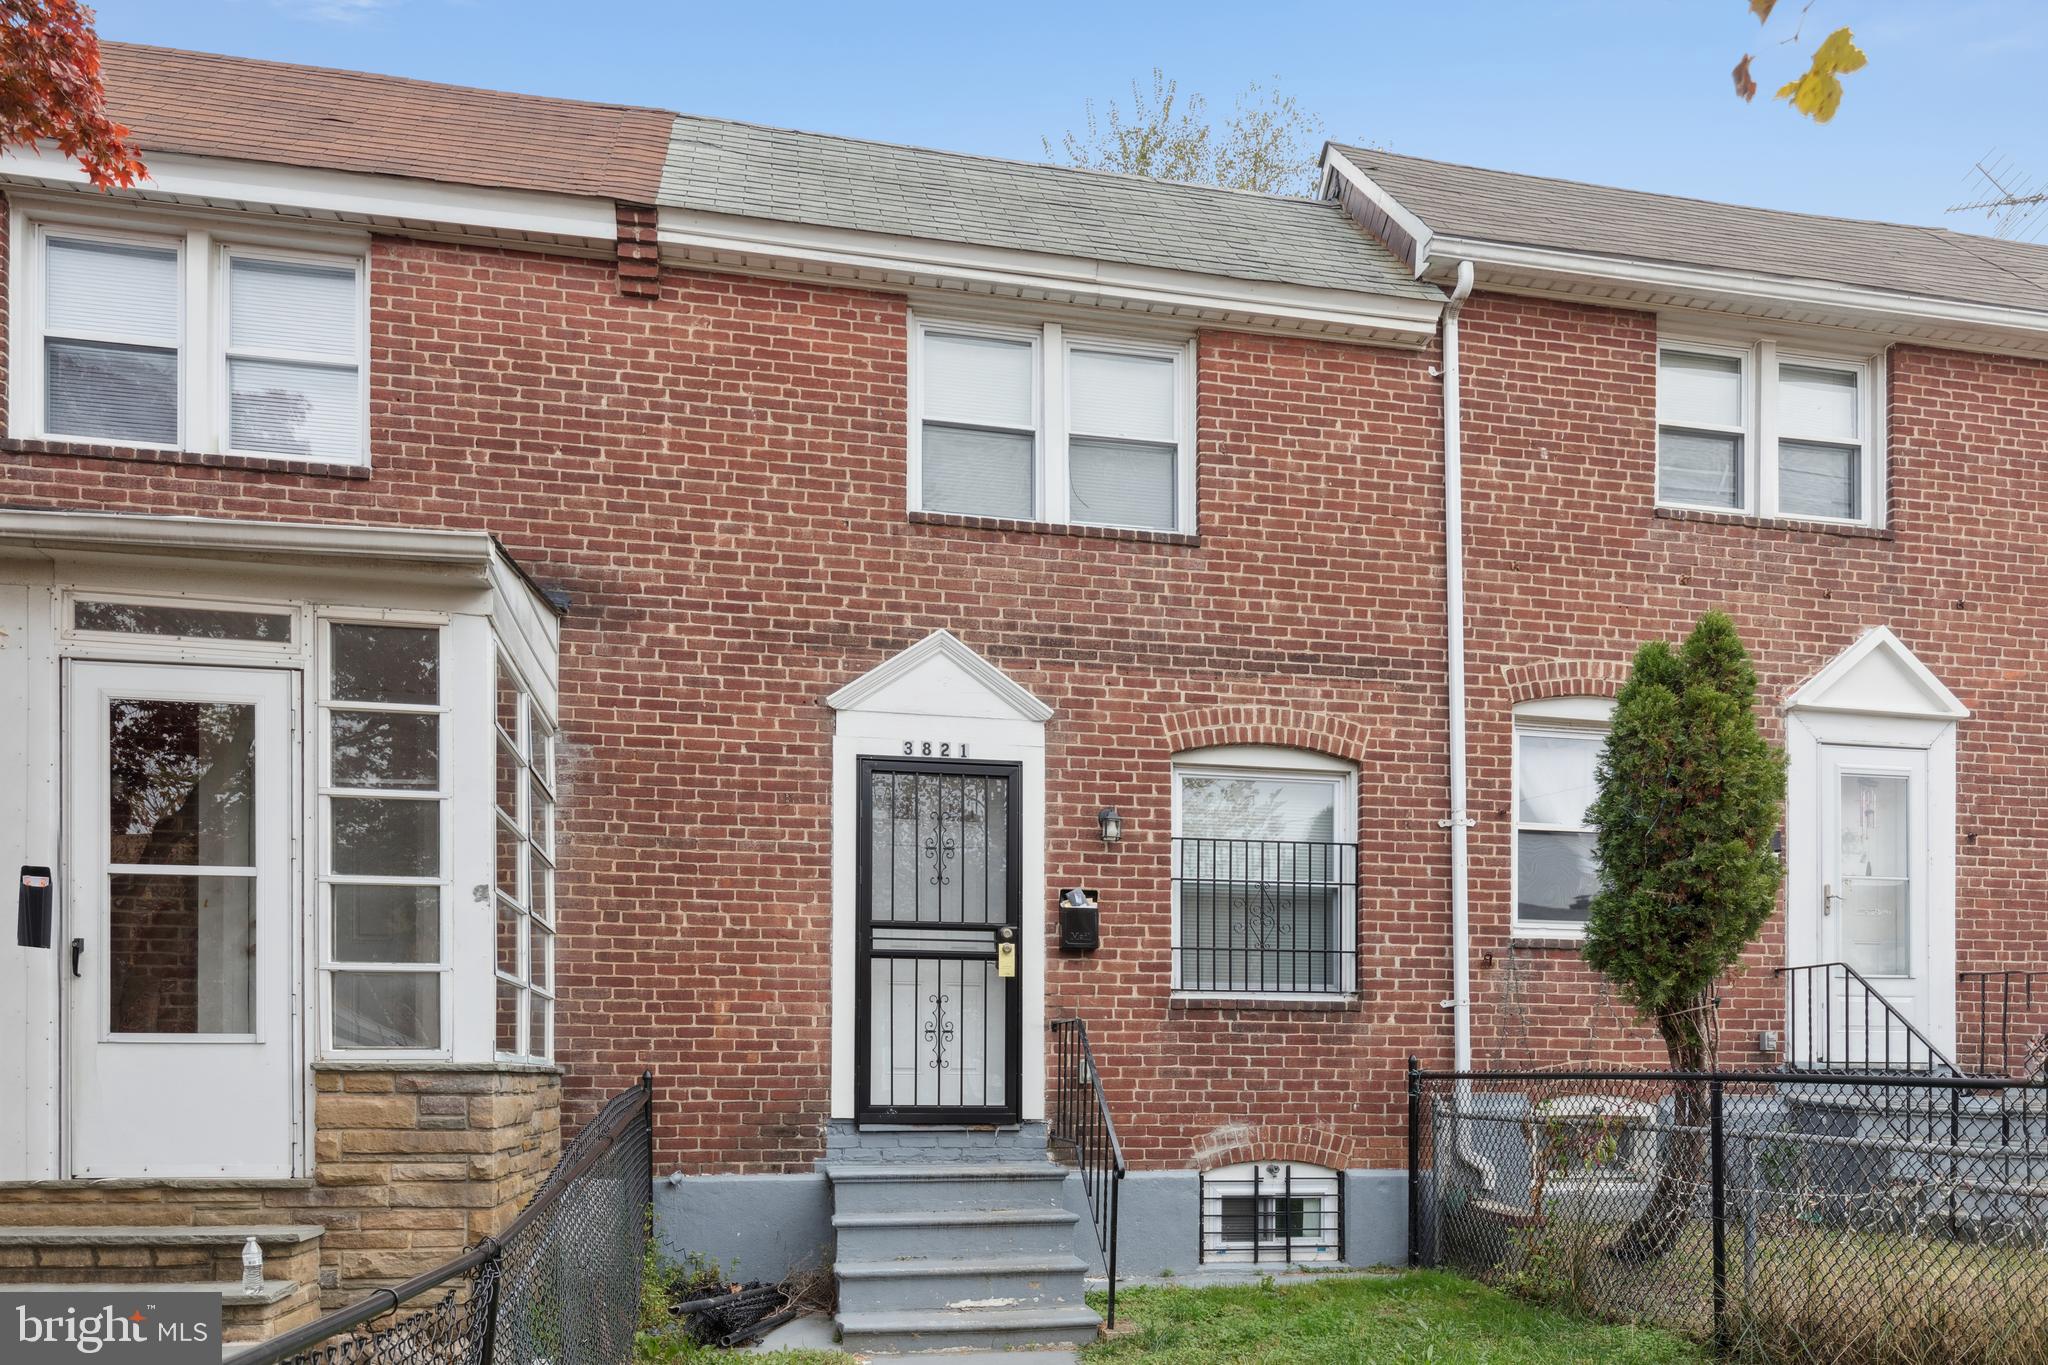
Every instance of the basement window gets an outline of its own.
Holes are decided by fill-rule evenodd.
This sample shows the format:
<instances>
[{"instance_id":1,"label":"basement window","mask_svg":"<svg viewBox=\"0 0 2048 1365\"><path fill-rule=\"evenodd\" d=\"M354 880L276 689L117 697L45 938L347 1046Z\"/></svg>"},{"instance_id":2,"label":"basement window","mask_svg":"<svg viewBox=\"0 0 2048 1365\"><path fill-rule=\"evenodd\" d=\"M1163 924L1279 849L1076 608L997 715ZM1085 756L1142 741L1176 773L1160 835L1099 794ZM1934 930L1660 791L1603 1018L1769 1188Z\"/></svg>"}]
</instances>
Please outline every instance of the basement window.
<instances>
[{"instance_id":1,"label":"basement window","mask_svg":"<svg viewBox=\"0 0 2048 1365\"><path fill-rule=\"evenodd\" d=\"M1255 1162L1227 1166L1204 1172L1201 1178L1201 1260L1205 1263L1286 1265L1340 1262L1343 1256L1341 1175L1327 1168L1300 1162Z\"/></svg>"},{"instance_id":2,"label":"basement window","mask_svg":"<svg viewBox=\"0 0 2048 1365\"><path fill-rule=\"evenodd\" d=\"M1059 324L1007 326L919 318L913 324L910 504L914 510L1006 519L1160 531L1191 531L1195 525L1192 345L1073 334Z\"/></svg>"}]
</instances>

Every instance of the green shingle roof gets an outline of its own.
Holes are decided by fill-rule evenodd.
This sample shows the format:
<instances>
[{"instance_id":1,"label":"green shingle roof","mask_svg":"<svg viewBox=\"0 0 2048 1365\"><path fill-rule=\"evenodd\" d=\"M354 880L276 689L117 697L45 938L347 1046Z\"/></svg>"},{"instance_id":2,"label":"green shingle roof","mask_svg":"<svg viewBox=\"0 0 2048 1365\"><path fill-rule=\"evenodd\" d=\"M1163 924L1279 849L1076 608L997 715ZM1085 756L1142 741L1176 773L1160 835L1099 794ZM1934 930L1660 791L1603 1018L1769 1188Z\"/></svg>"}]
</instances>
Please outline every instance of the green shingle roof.
<instances>
[{"instance_id":1,"label":"green shingle roof","mask_svg":"<svg viewBox=\"0 0 2048 1365\"><path fill-rule=\"evenodd\" d=\"M1381 296L1437 301L1441 292L1417 280L1333 202L1237 191L895 145L684 115L675 122L658 202L665 207L959 244L985 246Z\"/></svg>"}]
</instances>

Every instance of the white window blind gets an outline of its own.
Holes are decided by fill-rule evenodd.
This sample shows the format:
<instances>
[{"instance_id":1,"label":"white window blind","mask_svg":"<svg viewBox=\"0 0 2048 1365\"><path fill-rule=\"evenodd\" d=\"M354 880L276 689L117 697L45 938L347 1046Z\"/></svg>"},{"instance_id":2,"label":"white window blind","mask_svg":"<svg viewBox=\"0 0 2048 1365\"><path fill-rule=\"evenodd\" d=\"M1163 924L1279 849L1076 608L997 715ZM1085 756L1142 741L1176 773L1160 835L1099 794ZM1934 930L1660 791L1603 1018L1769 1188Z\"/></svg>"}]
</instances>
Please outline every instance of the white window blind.
<instances>
[{"instance_id":1,"label":"white window blind","mask_svg":"<svg viewBox=\"0 0 2048 1365\"><path fill-rule=\"evenodd\" d=\"M1853 520L1861 516L1862 461L1858 375L1855 371L1786 364L1778 370L1779 466L1779 507L1786 514Z\"/></svg>"},{"instance_id":2,"label":"white window blind","mask_svg":"<svg viewBox=\"0 0 2048 1365\"><path fill-rule=\"evenodd\" d=\"M1059 324L1029 327L933 322L916 325L913 357L919 407L914 418L912 501L919 510L1138 529L1184 530L1192 524L1193 458L1185 409L1191 388L1187 348L1118 340L1070 338Z\"/></svg>"},{"instance_id":3,"label":"white window blind","mask_svg":"<svg viewBox=\"0 0 2048 1365\"><path fill-rule=\"evenodd\" d=\"M1517 726L1516 736L1515 851L1516 921L1530 928L1573 931L1584 927L1590 902L1599 885L1588 811L1597 790L1597 765L1606 735L1598 730Z\"/></svg>"},{"instance_id":4,"label":"white window blind","mask_svg":"<svg viewBox=\"0 0 2048 1365\"><path fill-rule=\"evenodd\" d=\"M1689 505L1736 508L1743 504L1744 420L1742 361L1738 358L1670 350L1660 352L1658 495L1662 501Z\"/></svg>"},{"instance_id":5,"label":"white window blind","mask_svg":"<svg viewBox=\"0 0 2048 1365\"><path fill-rule=\"evenodd\" d=\"M1072 520L1077 522L1169 530L1176 526L1177 478L1176 362L1170 357L1133 355L1075 348L1069 352L1067 370L1070 398L1069 476Z\"/></svg>"},{"instance_id":6,"label":"white window blind","mask_svg":"<svg viewBox=\"0 0 2048 1365\"><path fill-rule=\"evenodd\" d=\"M179 347L181 304L179 252L174 245L150 246L51 236L44 245L44 427L51 435L139 444L174 445L179 441Z\"/></svg>"},{"instance_id":7,"label":"white window blind","mask_svg":"<svg viewBox=\"0 0 2048 1365\"><path fill-rule=\"evenodd\" d=\"M1030 342L930 332L924 336L923 372L922 499L927 510L1030 520L1035 510L1036 417L1034 399L1035 349Z\"/></svg>"},{"instance_id":8,"label":"white window blind","mask_svg":"<svg viewBox=\"0 0 2048 1365\"><path fill-rule=\"evenodd\" d=\"M362 446L357 272L352 268L236 256L230 258L228 363L230 448L237 450L306 458L347 459L358 457Z\"/></svg>"}]
</instances>

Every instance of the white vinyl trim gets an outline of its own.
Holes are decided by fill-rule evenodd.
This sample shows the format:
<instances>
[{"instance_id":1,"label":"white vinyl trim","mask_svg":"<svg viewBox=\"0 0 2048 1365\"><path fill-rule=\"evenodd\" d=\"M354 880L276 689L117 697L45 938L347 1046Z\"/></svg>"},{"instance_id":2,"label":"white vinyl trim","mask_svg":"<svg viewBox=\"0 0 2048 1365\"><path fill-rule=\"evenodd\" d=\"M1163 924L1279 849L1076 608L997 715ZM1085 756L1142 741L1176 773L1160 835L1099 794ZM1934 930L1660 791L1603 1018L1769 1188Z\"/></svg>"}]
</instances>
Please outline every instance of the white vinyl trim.
<instances>
[{"instance_id":1,"label":"white vinyl trim","mask_svg":"<svg viewBox=\"0 0 2048 1365\"><path fill-rule=\"evenodd\" d=\"M1303 332L1419 349L1433 339L1441 301L1234 278L1023 251L663 207L657 233L665 261L761 274L791 275L1079 306L1169 317L1242 330Z\"/></svg>"}]
</instances>

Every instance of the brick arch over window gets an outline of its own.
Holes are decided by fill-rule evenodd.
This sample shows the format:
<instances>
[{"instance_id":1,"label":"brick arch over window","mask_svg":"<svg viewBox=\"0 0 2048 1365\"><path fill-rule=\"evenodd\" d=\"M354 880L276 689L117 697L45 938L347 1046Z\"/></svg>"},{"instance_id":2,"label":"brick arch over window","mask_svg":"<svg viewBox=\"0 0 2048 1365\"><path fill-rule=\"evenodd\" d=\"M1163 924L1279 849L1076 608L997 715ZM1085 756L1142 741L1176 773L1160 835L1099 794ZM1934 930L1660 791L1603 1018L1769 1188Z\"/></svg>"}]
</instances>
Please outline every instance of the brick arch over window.
<instances>
[{"instance_id":1,"label":"brick arch over window","mask_svg":"<svg viewBox=\"0 0 2048 1365\"><path fill-rule=\"evenodd\" d=\"M1626 661L1603 661L1560 659L1503 666L1502 675L1511 703L1577 696L1614 697L1628 677L1629 666Z\"/></svg>"},{"instance_id":2,"label":"brick arch over window","mask_svg":"<svg viewBox=\"0 0 2048 1365\"><path fill-rule=\"evenodd\" d=\"M1238 704L1203 707L1168 713L1164 720L1165 735L1172 751L1235 745L1266 745L1309 750L1364 764L1373 751L1373 734L1369 725L1342 718L1270 704Z\"/></svg>"},{"instance_id":3,"label":"brick arch over window","mask_svg":"<svg viewBox=\"0 0 2048 1365\"><path fill-rule=\"evenodd\" d=\"M1240 1163L1291 1161L1320 1166L1337 1172L1363 1166L1362 1153L1350 1139L1328 1128L1310 1124L1294 1125L1264 1125L1236 1124L1215 1130L1196 1143L1192 1156L1195 1167L1204 1172Z\"/></svg>"}]
</instances>

